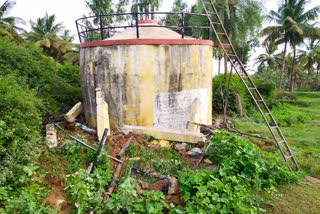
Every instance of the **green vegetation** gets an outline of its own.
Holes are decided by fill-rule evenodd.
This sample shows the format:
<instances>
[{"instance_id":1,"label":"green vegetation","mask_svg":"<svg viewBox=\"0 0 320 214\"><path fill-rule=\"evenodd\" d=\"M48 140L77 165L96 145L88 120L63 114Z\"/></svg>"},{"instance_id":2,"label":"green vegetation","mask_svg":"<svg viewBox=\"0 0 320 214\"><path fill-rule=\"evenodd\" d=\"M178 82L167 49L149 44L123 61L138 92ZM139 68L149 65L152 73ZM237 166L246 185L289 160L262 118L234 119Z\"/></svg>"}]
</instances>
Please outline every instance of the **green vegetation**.
<instances>
[{"instance_id":1,"label":"green vegetation","mask_svg":"<svg viewBox=\"0 0 320 214\"><path fill-rule=\"evenodd\" d=\"M257 191L270 189L280 184L285 183L297 182L300 176L290 173L286 166L283 165L280 160L256 147L248 141L236 135L220 131L211 140L212 145L207 153L209 157L217 166L212 172L206 170L198 172L188 171L181 173L179 177L180 189L186 203L185 212L190 213L255 213L259 211L259 199L253 196L253 191Z\"/></svg>"},{"instance_id":2,"label":"green vegetation","mask_svg":"<svg viewBox=\"0 0 320 214\"><path fill-rule=\"evenodd\" d=\"M316 164L320 157L319 143L320 137L319 133L320 97L320 92L296 92L297 100L291 102L291 104L284 105L290 109L283 113L283 109L274 109L273 112L277 121L285 121L282 125L287 127L281 127L284 135L288 141L298 162L301 169L310 175L315 177L320 178L320 170L319 165ZM250 122L243 118L235 120L237 129L247 133L258 133L266 136L270 136L268 129L264 123ZM291 122L289 127L288 121Z\"/></svg>"},{"instance_id":3,"label":"green vegetation","mask_svg":"<svg viewBox=\"0 0 320 214\"><path fill-rule=\"evenodd\" d=\"M268 17L275 25L267 27L259 33L263 19L262 6L259 1L254 0L214 1L228 33L242 62L246 64L251 50L258 46L261 35L267 36L264 42L265 53L255 57L259 70L251 77L268 104L290 145L301 169L298 173L289 171L281 159L278 150L267 140L246 139L237 135L222 131L215 133L210 141L211 146L206 155L216 167L211 171L204 169L207 165L203 164L198 171L191 170L194 159L188 159L183 152L179 153L171 148L160 148L149 143L153 138L149 138L143 143L132 143L125 154L126 164L112 196L105 195L115 167L107 156L110 148L106 145L98 161L98 165L91 175L87 169L94 160L95 153L72 140L65 140L66 134L58 131L59 141L64 143L57 148L48 150L43 135L42 121L55 117L81 99L79 71L79 54L78 45L73 44L73 37L68 30L63 27L63 23L56 23L56 16L47 14L29 23L32 31L27 32L16 26L20 22L25 22L19 18L7 14L15 4L12 0L0 0L0 213L59 213L60 206L53 207L48 198L58 196L67 202L63 211L70 213L167 213L175 214L186 213L317 213L320 208L319 185L306 185L299 181L306 174L320 179L320 167L318 163L320 158L319 142L320 110L320 91L319 77L320 65L320 30L314 23L320 11L320 6L306 11L308 0L284 0L277 12L271 11ZM247 133L260 134L271 137L260 115L238 76L234 74L231 78L228 112L237 129ZM182 203L174 205L163 191L151 191L143 189L141 182L147 181L147 185L154 184L156 179L146 175L137 175L135 179L130 177L130 166L134 163L129 158L140 157L140 168L156 175L174 176L178 178ZM135 2L130 5L130 1L89 0L85 2L92 14L101 14L131 11L136 12L139 7L148 12L150 1L146 0ZM213 79L213 115L223 114L223 101L227 95L228 72L226 68L224 75L219 75ZM171 8L173 12L183 11L198 13L204 12L199 0L192 6L180 0L175 0ZM208 20L203 17L185 16L185 25L207 25ZM180 15L169 15L161 20L164 24L181 25ZM192 30L186 29L185 34L199 38L207 38L207 29ZM99 144L77 129L73 133L82 133L75 136L97 149ZM118 16L117 18L103 18L103 24L109 26L115 22L130 22L129 17ZM225 58L225 68L228 64L221 49L215 48L214 55L219 61L219 74L221 61ZM151 11L157 10L163 1L152 1ZM306 43L305 49L297 50L301 43ZM284 44L284 50L281 54L278 48L280 44ZM87 25L96 25L101 21L97 19ZM291 92L275 90L287 87ZM217 41L211 30L210 40ZM295 88L306 90L292 92ZM291 52L287 49L289 44L292 48ZM97 32L91 32L93 37Z\"/></svg>"}]
</instances>

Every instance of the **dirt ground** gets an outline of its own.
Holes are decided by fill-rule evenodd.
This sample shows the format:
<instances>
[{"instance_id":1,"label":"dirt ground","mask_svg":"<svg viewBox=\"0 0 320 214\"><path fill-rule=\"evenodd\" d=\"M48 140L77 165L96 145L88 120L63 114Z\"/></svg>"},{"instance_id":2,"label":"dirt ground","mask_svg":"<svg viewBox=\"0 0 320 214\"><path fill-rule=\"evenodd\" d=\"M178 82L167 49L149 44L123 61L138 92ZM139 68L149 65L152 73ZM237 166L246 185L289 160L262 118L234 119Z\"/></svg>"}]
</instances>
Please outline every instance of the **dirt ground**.
<instances>
[{"instance_id":1,"label":"dirt ground","mask_svg":"<svg viewBox=\"0 0 320 214\"><path fill-rule=\"evenodd\" d=\"M53 178L48 175L46 175L44 179L48 182L49 189L50 188L52 189L51 194L46 197L43 201L45 203L49 203L52 208L54 208L56 207L58 202L60 202L59 207L60 205L60 210L59 214L64 214L68 213L66 210L68 206L67 199L67 198L64 193L63 187L61 186L61 182L58 176L53 177Z\"/></svg>"}]
</instances>

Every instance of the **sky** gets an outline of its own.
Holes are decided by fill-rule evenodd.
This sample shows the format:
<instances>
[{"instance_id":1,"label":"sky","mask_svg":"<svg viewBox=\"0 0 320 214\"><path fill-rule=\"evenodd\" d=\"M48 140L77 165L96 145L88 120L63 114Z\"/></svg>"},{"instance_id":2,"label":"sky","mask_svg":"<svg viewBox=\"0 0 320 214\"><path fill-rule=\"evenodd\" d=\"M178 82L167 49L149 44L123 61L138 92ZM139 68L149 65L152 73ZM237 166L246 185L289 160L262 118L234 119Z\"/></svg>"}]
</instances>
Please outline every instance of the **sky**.
<instances>
[{"instance_id":1,"label":"sky","mask_svg":"<svg viewBox=\"0 0 320 214\"><path fill-rule=\"evenodd\" d=\"M50 15L55 14L57 18L57 23L61 22L66 28L70 30L72 35L75 35L75 42L79 42L76 29L75 20L89 14L89 10L87 9L85 4L85 0L16 0L16 5L12 9L8 15L22 18L28 24L20 26L26 30L30 30L29 20L35 21L39 17L43 17L47 13ZM280 4L280 0L261 0L264 6L263 13L266 14L271 10L276 10ZM162 5L159 10L159 11L163 12L170 11L174 0L162 0ZM264 49L262 48L256 48L252 53L255 57L251 58L252 59L262 53ZM309 8L313 7L319 4L319 0L310 0ZM184 0L188 3L189 7L194 4L198 0ZM250 65L250 69L255 69L254 61L251 60ZM270 23L264 23L263 27L267 26ZM4 2L0 0L1 3ZM216 67L216 64L213 66Z\"/></svg>"},{"instance_id":2,"label":"sky","mask_svg":"<svg viewBox=\"0 0 320 214\"><path fill-rule=\"evenodd\" d=\"M82 17L84 15L88 15L89 11L86 7L85 0L15 0L16 4L10 12L9 15L19 17L26 21L26 25L22 26L24 29L29 30L30 26L28 23L31 20L35 21L39 17L43 17L47 12L49 15L56 14L57 22L62 22L67 29L71 30L72 34L76 35L76 31L75 20ZM174 0L163 0L162 6L158 11L170 11ZM272 9L274 10L277 9L277 0L270 0L264 3L268 9L265 9L265 11ZM189 6L193 5L197 0L185 0Z\"/></svg>"}]
</instances>

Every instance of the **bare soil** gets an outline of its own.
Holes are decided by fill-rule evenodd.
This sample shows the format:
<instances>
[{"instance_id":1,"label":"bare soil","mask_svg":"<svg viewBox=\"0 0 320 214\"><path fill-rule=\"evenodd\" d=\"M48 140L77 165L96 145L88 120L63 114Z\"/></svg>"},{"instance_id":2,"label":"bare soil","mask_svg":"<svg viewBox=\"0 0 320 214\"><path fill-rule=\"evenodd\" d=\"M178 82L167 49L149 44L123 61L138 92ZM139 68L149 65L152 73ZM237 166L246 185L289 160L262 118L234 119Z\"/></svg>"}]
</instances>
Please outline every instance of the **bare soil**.
<instances>
[{"instance_id":1,"label":"bare soil","mask_svg":"<svg viewBox=\"0 0 320 214\"><path fill-rule=\"evenodd\" d=\"M46 175L44 179L48 182L49 189L50 187L52 191L51 194L46 197L43 201L45 203L49 203L51 207L51 208L55 208L58 202L59 201L63 200L65 202L63 202L58 206L60 206L60 210L59 214L63 214L67 213L66 210L68 207L67 199L64 194L63 187L61 186L61 182L58 176L53 177L53 178L48 175Z\"/></svg>"}]
</instances>

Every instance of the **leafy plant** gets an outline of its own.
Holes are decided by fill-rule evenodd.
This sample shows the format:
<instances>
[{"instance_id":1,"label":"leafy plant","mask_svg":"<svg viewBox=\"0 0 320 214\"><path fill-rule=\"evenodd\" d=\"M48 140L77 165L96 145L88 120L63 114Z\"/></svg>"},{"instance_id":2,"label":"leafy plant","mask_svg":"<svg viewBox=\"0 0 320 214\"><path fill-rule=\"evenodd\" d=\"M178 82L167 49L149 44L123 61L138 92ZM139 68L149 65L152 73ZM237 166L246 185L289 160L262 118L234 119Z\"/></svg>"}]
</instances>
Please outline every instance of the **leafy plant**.
<instances>
[{"instance_id":1,"label":"leafy plant","mask_svg":"<svg viewBox=\"0 0 320 214\"><path fill-rule=\"evenodd\" d=\"M152 214L154 213L159 214L163 213L164 208L169 208L169 206L165 200L165 196L164 196L163 192L157 191L144 192L141 199L136 190L137 186L136 182L133 178L127 177L124 181L119 187L117 193L113 194L107 203L107 211L110 211L112 213L148 213Z\"/></svg>"},{"instance_id":2,"label":"leafy plant","mask_svg":"<svg viewBox=\"0 0 320 214\"><path fill-rule=\"evenodd\" d=\"M99 212L105 209L105 203L100 203L107 199L106 198L105 190L107 185L111 179L112 175L110 169L109 159L106 153L104 153L99 156L98 161L98 165L95 169L91 175L86 169L80 169L76 172L67 176L67 185L65 189L68 190L70 199L74 201L78 213L85 213L90 211Z\"/></svg>"},{"instance_id":3,"label":"leafy plant","mask_svg":"<svg viewBox=\"0 0 320 214\"><path fill-rule=\"evenodd\" d=\"M215 135L211 141L212 145L207 154L214 163L218 165L213 171L204 170L197 172L189 170L182 172L178 178L180 185L180 190L186 203L186 207L183 210L188 213L257 213L259 210L259 199L254 196L252 190L256 191L273 188L275 186L283 183L296 182L299 178L298 174L290 172L283 163L273 156L265 152L241 137L224 131L220 131Z\"/></svg>"}]
</instances>

